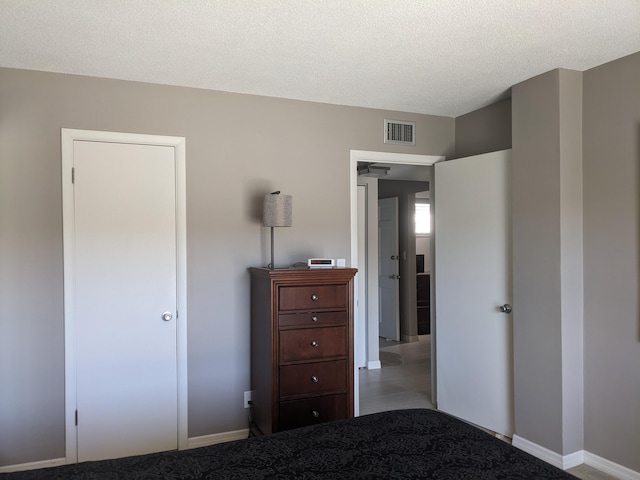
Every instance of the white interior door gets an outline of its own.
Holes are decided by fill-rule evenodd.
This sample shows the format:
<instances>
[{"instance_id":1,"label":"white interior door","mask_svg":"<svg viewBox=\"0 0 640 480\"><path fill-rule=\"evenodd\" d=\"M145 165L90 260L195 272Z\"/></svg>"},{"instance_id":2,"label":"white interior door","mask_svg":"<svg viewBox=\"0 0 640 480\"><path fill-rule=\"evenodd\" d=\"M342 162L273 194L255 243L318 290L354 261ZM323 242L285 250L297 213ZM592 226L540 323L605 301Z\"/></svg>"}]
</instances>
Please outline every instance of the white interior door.
<instances>
[{"instance_id":1,"label":"white interior door","mask_svg":"<svg viewBox=\"0 0 640 480\"><path fill-rule=\"evenodd\" d=\"M73 149L75 244L75 292L77 443L78 461L94 460L176 449L178 440L176 302L176 190L174 148L169 146L145 145L75 140Z\"/></svg>"},{"instance_id":2,"label":"white interior door","mask_svg":"<svg viewBox=\"0 0 640 480\"><path fill-rule=\"evenodd\" d=\"M379 322L380 326L379 331L380 337L400 341L399 302L399 276L398 253L398 197L379 200L379 282L380 314Z\"/></svg>"},{"instance_id":3,"label":"white interior door","mask_svg":"<svg viewBox=\"0 0 640 480\"><path fill-rule=\"evenodd\" d=\"M438 163L435 166L435 258L437 393L437 404L439 409L478 425L510 437L513 433L512 329L511 314L500 313L499 306L511 303L511 285L510 150Z\"/></svg>"}]
</instances>

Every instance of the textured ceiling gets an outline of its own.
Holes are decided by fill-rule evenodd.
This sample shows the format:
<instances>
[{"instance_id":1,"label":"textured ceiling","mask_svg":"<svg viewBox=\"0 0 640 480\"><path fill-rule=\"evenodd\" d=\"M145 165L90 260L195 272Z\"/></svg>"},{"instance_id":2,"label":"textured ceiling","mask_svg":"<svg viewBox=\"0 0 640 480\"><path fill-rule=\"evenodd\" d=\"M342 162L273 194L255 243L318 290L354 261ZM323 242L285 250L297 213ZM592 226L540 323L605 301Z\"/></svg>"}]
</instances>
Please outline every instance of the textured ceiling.
<instances>
[{"instance_id":1,"label":"textured ceiling","mask_svg":"<svg viewBox=\"0 0 640 480\"><path fill-rule=\"evenodd\" d=\"M456 117L505 97L511 85L555 68L585 70L640 50L640 0L157 0L0 0L0 66L98 76L296 99Z\"/></svg>"}]
</instances>

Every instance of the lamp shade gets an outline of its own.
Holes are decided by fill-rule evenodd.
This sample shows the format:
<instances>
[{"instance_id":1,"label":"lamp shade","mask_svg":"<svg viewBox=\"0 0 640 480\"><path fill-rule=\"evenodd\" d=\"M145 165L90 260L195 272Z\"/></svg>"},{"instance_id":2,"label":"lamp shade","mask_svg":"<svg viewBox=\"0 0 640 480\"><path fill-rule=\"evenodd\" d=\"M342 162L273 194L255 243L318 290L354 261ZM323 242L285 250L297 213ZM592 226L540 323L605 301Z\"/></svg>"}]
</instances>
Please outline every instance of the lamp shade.
<instances>
[{"instance_id":1,"label":"lamp shade","mask_svg":"<svg viewBox=\"0 0 640 480\"><path fill-rule=\"evenodd\" d=\"M263 225L267 227L288 227L292 226L292 195L267 194L264 198L263 211Z\"/></svg>"}]
</instances>

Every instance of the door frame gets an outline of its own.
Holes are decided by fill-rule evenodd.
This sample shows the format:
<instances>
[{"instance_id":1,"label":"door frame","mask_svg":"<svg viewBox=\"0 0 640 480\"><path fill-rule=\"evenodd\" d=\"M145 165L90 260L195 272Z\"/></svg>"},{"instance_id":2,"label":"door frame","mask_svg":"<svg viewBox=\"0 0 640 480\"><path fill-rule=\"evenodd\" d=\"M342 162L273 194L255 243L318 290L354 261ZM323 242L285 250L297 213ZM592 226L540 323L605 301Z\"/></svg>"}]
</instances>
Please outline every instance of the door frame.
<instances>
[{"instance_id":1,"label":"door frame","mask_svg":"<svg viewBox=\"0 0 640 480\"><path fill-rule=\"evenodd\" d=\"M358 207L358 234L359 250L366 253L359 259L358 270L364 278L367 274L367 267L365 259L367 248L366 240L367 218L367 206L368 184L357 184L358 199L357 203ZM356 369L367 367L368 351L368 347L365 342L366 338L366 308L358 309L354 312L354 365ZM363 299L363 303L367 301L366 286L366 281L354 282L354 289L356 292L356 298Z\"/></svg>"},{"instance_id":2,"label":"door frame","mask_svg":"<svg viewBox=\"0 0 640 480\"><path fill-rule=\"evenodd\" d=\"M349 176L350 214L350 265L356 269L358 265L358 228L357 187L358 181L357 166L358 162L364 162L413 165L430 166L437 162L446 160L444 155L431 155L409 154L376 151L350 150ZM370 328L371 322L378 322L377 316L367 315L367 326L365 334L367 337L366 344L370 346L371 342L378 343L378 328ZM377 294L373 296L368 293L374 290L377 291L377 278L373 280L372 275L363 276L359 275L355 278L366 282L367 299L377 298ZM354 415L359 416L359 391L358 384L356 380L354 391ZM366 298L360 302L356 298L355 308L365 308ZM358 379L358 371L356 367L354 375ZM358 340L354 339L353 348ZM432 373L435 368L432 363ZM436 381L432 375L432 382ZM377 273L377 264L374 269Z\"/></svg>"},{"instance_id":3,"label":"door frame","mask_svg":"<svg viewBox=\"0 0 640 480\"><path fill-rule=\"evenodd\" d=\"M64 324L65 358L65 463L77 463L76 391L76 351L75 344L76 320L74 315L75 293L74 191L72 181L72 172L74 157L74 141L90 141L110 143L168 146L174 148L176 193L177 310L176 315L177 382L178 406L177 416L178 450L187 448L188 437L187 370L187 337L186 226L186 184L185 137L180 137L84 130L61 128L62 185L63 215Z\"/></svg>"}]
</instances>

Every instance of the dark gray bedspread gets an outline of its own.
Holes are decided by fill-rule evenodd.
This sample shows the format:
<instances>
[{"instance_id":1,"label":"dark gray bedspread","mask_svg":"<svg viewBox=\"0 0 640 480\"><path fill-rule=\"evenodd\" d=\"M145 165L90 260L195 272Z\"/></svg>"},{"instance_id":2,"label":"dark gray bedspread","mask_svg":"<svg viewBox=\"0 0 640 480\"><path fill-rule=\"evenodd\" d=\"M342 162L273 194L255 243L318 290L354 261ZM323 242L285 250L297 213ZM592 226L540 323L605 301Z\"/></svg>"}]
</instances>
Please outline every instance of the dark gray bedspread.
<instances>
[{"instance_id":1,"label":"dark gray bedspread","mask_svg":"<svg viewBox=\"0 0 640 480\"><path fill-rule=\"evenodd\" d=\"M576 478L472 426L437 411L422 409L412 409L380 413L277 433L270 436L257 437L188 450L69 465L0 475L1 480L63 479L67 480L164 479L168 480L217 479L251 480L256 479L456 479L573 479Z\"/></svg>"}]
</instances>

